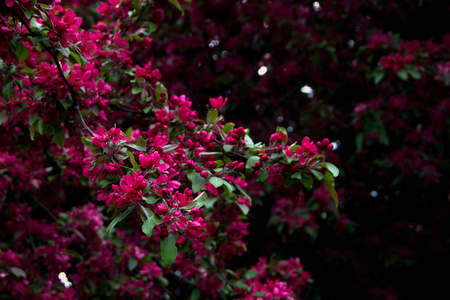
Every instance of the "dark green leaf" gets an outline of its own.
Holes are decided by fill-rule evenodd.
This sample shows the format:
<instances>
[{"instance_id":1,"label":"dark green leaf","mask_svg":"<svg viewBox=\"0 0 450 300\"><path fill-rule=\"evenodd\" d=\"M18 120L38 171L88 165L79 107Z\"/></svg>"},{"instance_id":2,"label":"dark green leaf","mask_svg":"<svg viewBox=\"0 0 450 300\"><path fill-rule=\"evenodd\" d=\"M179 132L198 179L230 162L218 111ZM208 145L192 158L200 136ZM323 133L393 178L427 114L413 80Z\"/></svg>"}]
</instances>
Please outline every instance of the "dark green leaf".
<instances>
[{"instance_id":1,"label":"dark green leaf","mask_svg":"<svg viewBox=\"0 0 450 300\"><path fill-rule=\"evenodd\" d=\"M374 82L376 85L383 79L385 74L383 73L385 72L378 72L374 74Z\"/></svg>"},{"instance_id":2,"label":"dark green leaf","mask_svg":"<svg viewBox=\"0 0 450 300\"><path fill-rule=\"evenodd\" d=\"M177 256L177 249L176 244L178 237L177 233L170 233L168 237L166 238L161 239L160 244L161 256L162 260L166 267L170 267L173 263L175 260Z\"/></svg>"},{"instance_id":3,"label":"dark green leaf","mask_svg":"<svg viewBox=\"0 0 450 300\"><path fill-rule=\"evenodd\" d=\"M133 171L136 172L140 170L141 170L135 159L133 154L131 152L127 151L127 155L128 155L133 166Z\"/></svg>"},{"instance_id":4,"label":"dark green leaf","mask_svg":"<svg viewBox=\"0 0 450 300\"><path fill-rule=\"evenodd\" d=\"M257 277L258 275L257 271L254 269L249 269L244 275L245 278L249 278L252 279Z\"/></svg>"},{"instance_id":5,"label":"dark green leaf","mask_svg":"<svg viewBox=\"0 0 450 300\"><path fill-rule=\"evenodd\" d=\"M325 186L326 186L330 193L335 203L336 207L338 207L339 201L337 195L337 193L334 187L334 183L332 181L326 180L325 177L323 181Z\"/></svg>"},{"instance_id":6,"label":"dark green leaf","mask_svg":"<svg viewBox=\"0 0 450 300\"><path fill-rule=\"evenodd\" d=\"M408 74L413 78L417 80L418 80L422 77L421 76L416 67L413 67L408 69Z\"/></svg>"},{"instance_id":7,"label":"dark green leaf","mask_svg":"<svg viewBox=\"0 0 450 300\"><path fill-rule=\"evenodd\" d=\"M65 128L63 127L62 127L54 132L53 140L58 146L63 147L63 146L66 136Z\"/></svg>"},{"instance_id":8,"label":"dark green leaf","mask_svg":"<svg viewBox=\"0 0 450 300\"><path fill-rule=\"evenodd\" d=\"M14 54L18 57L19 63L20 63L26 60L29 55L29 50L25 45L21 44L19 44L14 50Z\"/></svg>"},{"instance_id":9,"label":"dark green leaf","mask_svg":"<svg viewBox=\"0 0 450 300\"><path fill-rule=\"evenodd\" d=\"M243 188L239 186L240 185L235 182L233 182L235 186L241 193L241 194L249 200L249 202L252 202L252 199L251 198Z\"/></svg>"},{"instance_id":10,"label":"dark green leaf","mask_svg":"<svg viewBox=\"0 0 450 300\"><path fill-rule=\"evenodd\" d=\"M34 46L36 46L41 42L46 43L50 40L47 37L43 36L35 36L37 37L33 37L32 42Z\"/></svg>"},{"instance_id":11,"label":"dark green leaf","mask_svg":"<svg viewBox=\"0 0 450 300\"><path fill-rule=\"evenodd\" d=\"M298 172L294 174L290 177L292 178L300 180L302 179L302 174L299 172Z\"/></svg>"},{"instance_id":12,"label":"dark green leaf","mask_svg":"<svg viewBox=\"0 0 450 300\"><path fill-rule=\"evenodd\" d=\"M258 177L258 181L261 182L265 182L267 179L269 174L267 170L262 170Z\"/></svg>"},{"instance_id":13,"label":"dark green leaf","mask_svg":"<svg viewBox=\"0 0 450 300\"><path fill-rule=\"evenodd\" d=\"M32 14L31 15L31 11L29 9L25 9L24 12L25 15L27 19L30 19Z\"/></svg>"},{"instance_id":14,"label":"dark green leaf","mask_svg":"<svg viewBox=\"0 0 450 300\"><path fill-rule=\"evenodd\" d=\"M304 174L302 177L301 181L304 186L309 190L313 189L312 188L313 183L313 179L311 175L307 174Z\"/></svg>"},{"instance_id":15,"label":"dark green leaf","mask_svg":"<svg viewBox=\"0 0 450 300\"><path fill-rule=\"evenodd\" d=\"M8 82L10 83L5 84L2 90L2 95L6 98L10 98L12 96L14 89L13 81Z\"/></svg>"},{"instance_id":16,"label":"dark green leaf","mask_svg":"<svg viewBox=\"0 0 450 300\"><path fill-rule=\"evenodd\" d=\"M113 229L116 225L127 217L131 214L133 210L131 209L124 211L120 213L114 218L106 229L106 233L109 234L110 234Z\"/></svg>"},{"instance_id":17,"label":"dark green leaf","mask_svg":"<svg viewBox=\"0 0 450 300\"><path fill-rule=\"evenodd\" d=\"M406 70L400 70L396 72L397 76L401 79L405 81L408 79L408 74Z\"/></svg>"}]
</instances>

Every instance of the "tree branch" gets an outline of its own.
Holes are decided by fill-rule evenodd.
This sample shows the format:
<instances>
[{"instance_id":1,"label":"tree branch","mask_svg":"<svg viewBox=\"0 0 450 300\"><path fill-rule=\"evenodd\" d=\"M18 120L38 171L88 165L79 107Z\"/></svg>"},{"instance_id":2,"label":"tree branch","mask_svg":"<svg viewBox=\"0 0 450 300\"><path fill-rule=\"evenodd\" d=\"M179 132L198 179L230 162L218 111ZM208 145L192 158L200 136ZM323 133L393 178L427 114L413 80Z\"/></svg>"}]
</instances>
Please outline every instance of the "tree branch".
<instances>
[{"instance_id":1,"label":"tree branch","mask_svg":"<svg viewBox=\"0 0 450 300\"><path fill-rule=\"evenodd\" d=\"M73 102L72 107L77 114L84 129L89 132L92 136L94 135L93 131L87 126L81 113L77 97L72 85L69 82L65 76L57 57L56 53L44 43L41 41L39 42L51 57L54 61L59 73L60 77L68 88ZM12 9L13 14L20 19L21 23L26 27L30 36L34 37L33 31L28 24L24 21L23 17L18 16Z\"/></svg>"}]
</instances>

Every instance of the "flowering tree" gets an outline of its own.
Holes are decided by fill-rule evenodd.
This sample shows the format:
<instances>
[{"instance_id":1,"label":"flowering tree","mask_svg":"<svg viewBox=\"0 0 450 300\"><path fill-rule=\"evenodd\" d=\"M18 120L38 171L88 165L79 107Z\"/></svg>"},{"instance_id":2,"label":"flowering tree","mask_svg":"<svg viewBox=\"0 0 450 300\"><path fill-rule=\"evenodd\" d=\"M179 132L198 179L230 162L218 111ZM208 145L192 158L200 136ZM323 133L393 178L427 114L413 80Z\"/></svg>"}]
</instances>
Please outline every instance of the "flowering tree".
<instances>
[{"instance_id":1,"label":"flowering tree","mask_svg":"<svg viewBox=\"0 0 450 300\"><path fill-rule=\"evenodd\" d=\"M2 34L0 58L2 103L0 107L1 135L3 140L0 150L1 201L0 212L5 224L0 245L0 295L4 298L57 299L76 299L89 297L126 298L157 298L165 294L170 297L212 298L225 297L248 299L294 299L300 295L310 276L303 268L298 257L260 257L255 265L237 265L232 259L246 253L247 243L243 239L247 234L253 205L262 205L262 198L266 192L263 183L288 191L287 206L302 207L305 193L320 183L329 190L336 207L339 200L333 183L340 170L326 159L333 146L326 137L317 143L305 136L297 142L290 142L286 128L279 127L266 137L268 144L252 141L249 129L227 122L221 110L234 99L221 96L210 97L208 111L203 114L193 109L193 103L186 94L173 93L163 83L163 76L155 64L157 57L149 59L148 47L154 43L151 37L162 23L164 16L161 2L108 0L81 15L58 0L48 4L30 0L1 2L0 29ZM72 5L86 7L87 3L73 1ZM169 1L180 9L178 2Z\"/></svg>"},{"instance_id":2,"label":"flowering tree","mask_svg":"<svg viewBox=\"0 0 450 300\"><path fill-rule=\"evenodd\" d=\"M238 125L251 127L254 135L261 139L278 126L284 126L294 139L307 135L315 140L327 135L340 145L337 154L329 153L328 160L342 166L337 190L340 201L339 215L329 203L327 191L322 186L305 196L305 207L292 206L292 194L276 188L263 200L274 204L258 209L258 216L270 216L270 229L264 232L269 237L253 248L249 243L249 251L274 252L290 255L301 253L302 262L315 280L304 297L328 299L407 299L441 297L450 271L448 226L450 221L448 196L449 174L449 153L448 142L450 30L448 22L449 4L441 1L402 1L394 0L372 1L225 1L193 1L183 15L168 9L161 30L155 32L154 54L165 80L178 93L195 93L199 103L207 103L212 90L234 100L227 107L227 114L237 117ZM254 222L249 225L250 236L258 235L264 222Z\"/></svg>"}]
</instances>

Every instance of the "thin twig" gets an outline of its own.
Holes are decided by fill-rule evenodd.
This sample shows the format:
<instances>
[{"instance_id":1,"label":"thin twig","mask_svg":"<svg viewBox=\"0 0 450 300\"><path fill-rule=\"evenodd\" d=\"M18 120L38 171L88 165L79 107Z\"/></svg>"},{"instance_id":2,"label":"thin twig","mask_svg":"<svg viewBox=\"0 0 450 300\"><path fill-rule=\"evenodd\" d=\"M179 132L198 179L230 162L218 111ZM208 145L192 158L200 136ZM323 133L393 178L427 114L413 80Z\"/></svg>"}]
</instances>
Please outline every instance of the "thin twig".
<instances>
[{"instance_id":1,"label":"thin twig","mask_svg":"<svg viewBox=\"0 0 450 300\"><path fill-rule=\"evenodd\" d=\"M60 77L69 89L70 94L73 101L72 107L76 112L84 129L92 135L94 134L92 130L87 126L81 114L77 97L72 85L69 82L65 76L57 57L56 53L44 43L41 41L39 42L53 59L58 70ZM12 11L14 15L19 18L21 22L27 29L30 35L34 38L33 32L29 25L25 22L23 18L19 16L13 11Z\"/></svg>"},{"instance_id":2,"label":"thin twig","mask_svg":"<svg viewBox=\"0 0 450 300\"><path fill-rule=\"evenodd\" d=\"M58 220L52 212L41 202L30 193L27 194L32 198L32 200L35 202L43 209L44 209L51 218L53 221L57 222Z\"/></svg>"},{"instance_id":3,"label":"thin twig","mask_svg":"<svg viewBox=\"0 0 450 300\"><path fill-rule=\"evenodd\" d=\"M125 29L121 34L121 36L122 38L125 34L131 27L139 22L141 17L142 17L144 10L149 6L149 2L146 3L146 4L141 10L138 17L135 22L132 23L128 25ZM152 5L152 9L154 6L155 5Z\"/></svg>"},{"instance_id":4,"label":"thin twig","mask_svg":"<svg viewBox=\"0 0 450 300\"><path fill-rule=\"evenodd\" d=\"M113 104L111 104L110 107L116 108L116 109L135 114L147 115L151 115L151 114L143 112L144 111L137 111L133 110L123 107Z\"/></svg>"},{"instance_id":5,"label":"thin twig","mask_svg":"<svg viewBox=\"0 0 450 300\"><path fill-rule=\"evenodd\" d=\"M27 233L30 243L33 253L37 252L36 251L36 248L34 242L34 240L29 229L27 222L24 218L22 221L22 223L23 223ZM19 205L20 204L17 198L15 193L12 192L13 197L17 205ZM7 191L10 192L10 190Z\"/></svg>"},{"instance_id":6,"label":"thin twig","mask_svg":"<svg viewBox=\"0 0 450 300\"><path fill-rule=\"evenodd\" d=\"M229 281L222 272L218 269L216 265L213 264L213 263L206 259L203 260L210 266L218 275L230 288L234 289L234 285L229 282Z\"/></svg>"}]
</instances>

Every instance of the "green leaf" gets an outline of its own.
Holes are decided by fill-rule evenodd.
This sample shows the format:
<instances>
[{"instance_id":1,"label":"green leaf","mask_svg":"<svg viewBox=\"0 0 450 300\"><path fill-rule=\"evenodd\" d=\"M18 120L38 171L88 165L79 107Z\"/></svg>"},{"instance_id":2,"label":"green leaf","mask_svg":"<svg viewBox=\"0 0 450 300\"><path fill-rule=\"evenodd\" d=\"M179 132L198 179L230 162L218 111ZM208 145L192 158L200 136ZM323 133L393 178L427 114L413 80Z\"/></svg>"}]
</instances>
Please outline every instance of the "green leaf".
<instances>
[{"instance_id":1,"label":"green leaf","mask_svg":"<svg viewBox=\"0 0 450 300\"><path fill-rule=\"evenodd\" d=\"M133 210L131 209L129 209L120 213L114 218L106 229L106 233L109 235L115 226L120 222L126 218L131 214Z\"/></svg>"},{"instance_id":2,"label":"green leaf","mask_svg":"<svg viewBox=\"0 0 450 300\"><path fill-rule=\"evenodd\" d=\"M236 188L240 191L243 196L247 198L251 203L252 201L252 199L251 198L243 188L239 186L240 185L235 182L233 182Z\"/></svg>"},{"instance_id":3,"label":"green leaf","mask_svg":"<svg viewBox=\"0 0 450 300\"><path fill-rule=\"evenodd\" d=\"M161 239L160 244L161 257L163 262L166 267L170 267L173 263L175 260L177 256L177 249L176 244L178 236L177 233L170 233L168 237L166 238Z\"/></svg>"},{"instance_id":4,"label":"green leaf","mask_svg":"<svg viewBox=\"0 0 450 300\"><path fill-rule=\"evenodd\" d=\"M35 36L37 37L33 37L32 42L34 46L36 46L41 42L46 43L50 40L47 37L43 36Z\"/></svg>"},{"instance_id":5,"label":"green leaf","mask_svg":"<svg viewBox=\"0 0 450 300\"><path fill-rule=\"evenodd\" d=\"M364 134L362 133L358 133L355 138L355 141L357 152L360 152L362 150L364 138Z\"/></svg>"},{"instance_id":6,"label":"green leaf","mask_svg":"<svg viewBox=\"0 0 450 300\"><path fill-rule=\"evenodd\" d=\"M334 183L333 182L328 180L324 178L323 182L326 187L329 191L335 203L336 207L338 207L339 201L337 195L337 193L334 187Z\"/></svg>"},{"instance_id":7,"label":"green leaf","mask_svg":"<svg viewBox=\"0 0 450 300\"><path fill-rule=\"evenodd\" d=\"M226 181L218 177L211 177L209 180L210 183L216 188L221 187L225 182Z\"/></svg>"},{"instance_id":8,"label":"green leaf","mask_svg":"<svg viewBox=\"0 0 450 300\"><path fill-rule=\"evenodd\" d=\"M260 160L259 156L252 156L250 157L249 157L246 163L246 167L245 165L247 171L250 172L253 170L251 167L252 166L257 162Z\"/></svg>"},{"instance_id":9,"label":"green leaf","mask_svg":"<svg viewBox=\"0 0 450 300\"><path fill-rule=\"evenodd\" d=\"M57 48L57 49L63 56L68 57L70 56L70 49L68 48Z\"/></svg>"},{"instance_id":10,"label":"green leaf","mask_svg":"<svg viewBox=\"0 0 450 300\"><path fill-rule=\"evenodd\" d=\"M25 9L24 12L25 15L27 19L30 19L32 15L30 10L29 9Z\"/></svg>"},{"instance_id":11,"label":"green leaf","mask_svg":"<svg viewBox=\"0 0 450 300\"><path fill-rule=\"evenodd\" d=\"M235 124L231 123L226 123L223 129L223 132L226 134L228 134L233 128L234 130Z\"/></svg>"},{"instance_id":12,"label":"green leaf","mask_svg":"<svg viewBox=\"0 0 450 300\"><path fill-rule=\"evenodd\" d=\"M231 194L235 189L235 187L226 181L225 181L223 185L224 188L227 195L228 193L228 195Z\"/></svg>"},{"instance_id":13,"label":"green leaf","mask_svg":"<svg viewBox=\"0 0 450 300\"><path fill-rule=\"evenodd\" d=\"M197 208L201 208L205 203L207 199L207 194L204 192L203 192L194 199L196 209Z\"/></svg>"},{"instance_id":14,"label":"green leaf","mask_svg":"<svg viewBox=\"0 0 450 300\"><path fill-rule=\"evenodd\" d=\"M397 76L401 79L405 81L408 79L408 74L406 70L400 70L396 72Z\"/></svg>"},{"instance_id":15,"label":"green leaf","mask_svg":"<svg viewBox=\"0 0 450 300\"><path fill-rule=\"evenodd\" d=\"M247 215L249 211L249 207L245 204L236 203L243 213L245 215Z\"/></svg>"},{"instance_id":16,"label":"green leaf","mask_svg":"<svg viewBox=\"0 0 450 300\"><path fill-rule=\"evenodd\" d=\"M302 174L299 172L296 173L291 176L291 178L301 180L302 178Z\"/></svg>"},{"instance_id":17,"label":"green leaf","mask_svg":"<svg viewBox=\"0 0 450 300\"><path fill-rule=\"evenodd\" d=\"M302 177L301 181L304 186L309 190L313 189L312 188L313 183L313 179L311 175L307 174L304 174Z\"/></svg>"},{"instance_id":18,"label":"green leaf","mask_svg":"<svg viewBox=\"0 0 450 300\"><path fill-rule=\"evenodd\" d=\"M249 269L244 275L245 278L249 278L252 279L257 277L258 275L257 271L254 269Z\"/></svg>"},{"instance_id":19,"label":"green leaf","mask_svg":"<svg viewBox=\"0 0 450 300\"><path fill-rule=\"evenodd\" d=\"M129 271L133 271L137 266L138 265L138 261L133 257L130 257L128 261L128 267Z\"/></svg>"},{"instance_id":20,"label":"green leaf","mask_svg":"<svg viewBox=\"0 0 450 300\"><path fill-rule=\"evenodd\" d=\"M4 85L4 86L2 90L2 95L6 98L10 98L12 96L14 89L13 81L11 81Z\"/></svg>"},{"instance_id":21,"label":"green leaf","mask_svg":"<svg viewBox=\"0 0 450 300\"><path fill-rule=\"evenodd\" d=\"M149 219L148 219L143 223L142 228L142 232L148 236L148 237L152 237L151 236L153 232L153 229L156 224L152 214Z\"/></svg>"},{"instance_id":22,"label":"green leaf","mask_svg":"<svg viewBox=\"0 0 450 300\"><path fill-rule=\"evenodd\" d=\"M262 170L258 177L258 181L261 182L265 182L267 179L269 174L267 170Z\"/></svg>"},{"instance_id":23,"label":"green leaf","mask_svg":"<svg viewBox=\"0 0 450 300\"><path fill-rule=\"evenodd\" d=\"M169 0L169 2L173 5L179 10L181 11L184 16L184 12L181 6L178 1L179 0Z\"/></svg>"},{"instance_id":24,"label":"green leaf","mask_svg":"<svg viewBox=\"0 0 450 300\"><path fill-rule=\"evenodd\" d=\"M200 299L201 295L201 291L199 289L195 289L191 292L190 299L191 300L196 300Z\"/></svg>"},{"instance_id":25,"label":"green leaf","mask_svg":"<svg viewBox=\"0 0 450 300\"><path fill-rule=\"evenodd\" d=\"M79 64L83 68L86 62L81 56L73 51L70 51L69 60L74 63Z\"/></svg>"},{"instance_id":26,"label":"green leaf","mask_svg":"<svg viewBox=\"0 0 450 300\"><path fill-rule=\"evenodd\" d=\"M197 193L198 192L203 188L207 181L207 179L202 177L198 173L194 171L190 171L187 175L188 178L192 184L192 189L193 193Z\"/></svg>"},{"instance_id":27,"label":"green leaf","mask_svg":"<svg viewBox=\"0 0 450 300\"><path fill-rule=\"evenodd\" d=\"M10 270L16 277L21 277L26 278L26 274L24 270L20 268L16 267L11 267Z\"/></svg>"},{"instance_id":28,"label":"green leaf","mask_svg":"<svg viewBox=\"0 0 450 300\"><path fill-rule=\"evenodd\" d=\"M37 123L34 123L34 124L30 126L30 137L33 142L34 140L35 133L36 129Z\"/></svg>"},{"instance_id":29,"label":"green leaf","mask_svg":"<svg viewBox=\"0 0 450 300\"><path fill-rule=\"evenodd\" d=\"M316 170L310 169L312 170L310 170L313 175L319 180L322 180L323 178L323 174L320 172Z\"/></svg>"},{"instance_id":30,"label":"green leaf","mask_svg":"<svg viewBox=\"0 0 450 300\"><path fill-rule=\"evenodd\" d=\"M13 52L18 57L19 63L20 63L26 60L29 55L29 50L25 45L21 44L20 44L16 47L15 48Z\"/></svg>"},{"instance_id":31,"label":"green leaf","mask_svg":"<svg viewBox=\"0 0 450 300\"><path fill-rule=\"evenodd\" d=\"M213 108L212 108L208 111L207 116L207 122L208 124L212 124L217 120L218 114L217 110Z\"/></svg>"},{"instance_id":32,"label":"green leaf","mask_svg":"<svg viewBox=\"0 0 450 300\"><path fill-rule=\"evenodd\" d=\"M53 140L58 146L63 147L63 146L66 136L65 128L63 127L62 127L56 131L55 132L53 138Z\"/></svg>"},{"instance_id":33,"label":"green leaf","mask_svg":"<svg viewBox=\"0 0 450 300\"><path fill-rule=\"evenodd\" d=\"M156 97L156 99L159 103L161 98L161 93L166 93L166 100L167 98L167 89L161 82L157 82L156 84L157 86L155 91Z\"/></svg>"},{"instance_id":34,"label":"green leaf","mask_svg":"<svg viewBox=\"0 0 450 300\"><path fill-rule=\"evenodd\" d=\"M137 94L142 92L143 91L145 90L139 87L133 87L131 91L133 95L134 94Z\"/></svg>"},{"instance_id":35,"label":"green leaf","mask_svg":"<svg viewBox=\"0 0 450 300\"><path fill-rule=\"evenodd\" d=\"M33 18L30 21L30 28L31 28L33 32L37 33L41 30L42 24L40 24L35 20L37 19Z\"/></svg>"},{"instance_id":36,"label":"green leaf","mask_svg":"<svg viewBox=\"0 0 450 300\"><path fill-rule=\"evenodd\" d=\"M232 145L225 144L223 147L224 151L227 152L231 151L234 146Z\"/></svg>"},{"instance_id":37,"label":"green leaf","mask_svg":"<svg viewBox=\"0 0 450 300\"><path fill-rule=\"evenodd\" d=\"M334 177L338 177L339 173L339 169L333 164L328 162L326 162L326 168L330 171L333 176Z\"/></svg>"},{"instance_id":38,"label":"green leaf","mask_svg":"<svg viewBox=\"0 0 450 300\"><path fill-rule=\"evenodd\" d=\"M133 154L129 151L127 151L127 155L128 155L133 166L133 171L135 172L141 170L141 169L137 163L135 159Z\"/></svg>"},{"instance_id":39,"label":"green leaf","mask_svg":"<svg viewBox=\"0 0 450 300\"><path fill-rule=\"evenodd\" d=\"M413 78L417 80L421 79L421 76L419 72L418 71L417 67L413 66L415 67L409 68L407 70L409 75Z\"/></svg>"},{"instance_id":40,"label":"green leaf","mask_svg":"<svg viewBox=\"0 0 450 300\"><path fill-rule=\"evenodd\" d=\"M145 147L146 149L147 145L147 141L141 136L140 136L136 143L136 145L143 147Z\"/></svg>"},{"instance_id":41,"label":"green leaf","mask_svg":"<svg viewBox=\"0 0 450 300\"><path fill-rule=\"evenodd\" d=\"M384 77L385 73L383 72L378 72L374 74L374 82L376 86Z\"/></svg>"},{"instance_id":42,"label":"green leaf","mask_svg":"<svg viewBox=\"0 0 450 300\"><path fill-rule=\"evenodd\" d=\"M60 102L62 105L66 110L70 108L73 102L67 97L60 101Z\"/></svg>"}]
</instances>

